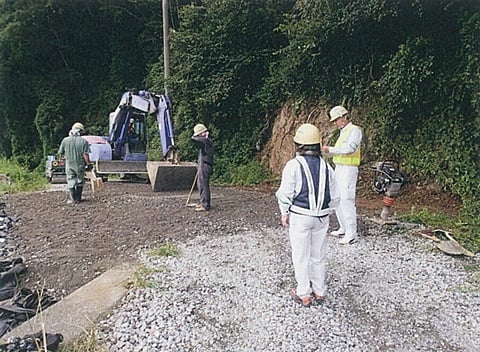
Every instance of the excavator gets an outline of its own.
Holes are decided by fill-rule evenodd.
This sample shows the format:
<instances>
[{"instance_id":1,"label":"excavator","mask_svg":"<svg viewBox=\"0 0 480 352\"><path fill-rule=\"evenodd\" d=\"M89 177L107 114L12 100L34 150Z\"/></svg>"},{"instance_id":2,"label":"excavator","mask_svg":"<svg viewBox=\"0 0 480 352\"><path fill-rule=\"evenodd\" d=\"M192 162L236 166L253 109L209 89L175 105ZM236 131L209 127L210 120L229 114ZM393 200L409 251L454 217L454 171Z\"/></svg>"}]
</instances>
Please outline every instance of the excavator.
<instances>
[{"instance_id":1,"label":"excavator","mask_svg":"<svg viewBox=\"0 0 480 352\"><path fill-rule=\"evenodd\" d=\"M138 91L131 90L124 92L115 111L109 114L109 136L86 135L81 137L89 141L90 153L90 160L93 164L95 174L106 180L110 174L118 174L123 179L148 179L154 191L188 189L191 183L185 180L193 180L196 172L196 165L192 163L180 163L177 149L175 145L172 118L172 105L169 96L142 90ZM147 121L153 114L156 118L164 161L149 161L147 153L148 138ZM55 160L55 156L47 156L46 175L51 181L61 179L65 170L57 167L64 164L61 160ZM57 168L53 172L52 167Z\"/></svg>"},{"instance_id":2,"label":"excavator","mask_svg":"<svg viewBox=\"0 0 480 352\"><path fill-rule=\"evenodd\" d=\"M179 164L178 152L174 142L174 135L171 114L172 105L169 97L144 90L138 91L130 90L123 94L115 111L109 114L109 134L108 138L96 136L83 136L90 143L90 159L94 164L96 173L101 175L117 173L123 176L148 174L146 164L148 159L147 150L148 141L147 122L150 116L155 115L157 122L162 153L165 160L175 164Z\"/></svg>"}]
</instances>

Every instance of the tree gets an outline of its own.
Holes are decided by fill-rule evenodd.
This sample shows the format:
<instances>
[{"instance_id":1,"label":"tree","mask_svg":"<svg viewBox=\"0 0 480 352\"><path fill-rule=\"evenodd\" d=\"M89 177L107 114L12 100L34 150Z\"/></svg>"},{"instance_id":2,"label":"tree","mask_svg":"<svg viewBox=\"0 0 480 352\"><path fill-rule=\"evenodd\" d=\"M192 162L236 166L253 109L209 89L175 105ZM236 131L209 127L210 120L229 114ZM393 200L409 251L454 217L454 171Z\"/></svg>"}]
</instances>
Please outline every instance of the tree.
<instances>
[{"instance_id":1,"label":"tree","mask_svg":"<svg viewBox=\"0 0 480 352\"><path fill-rule=\"evenodd\" d=\"M261 110L257 96L269 72L268 68L272 58L273 52L277 50L282 42L282 36L274 30L285 12L292 6L293 1L270 1L256 2L229 0L210 0L201 2L201 6L186 6L181 9L179 30L171 35L171 70L170 91L174 99L176 129L181 131L179 141L182 150L189 151L191 156L195 152L190 146L189 138L193 126L198 122L204 122L213 132L214 136L221 137L216 145L218 160L217 164L221 169L222 159L233 165L239 165L252 159L259 131L264 125L265 110ZM164 82L157 77L162 66L160 62L152 69L149 81L155 89L160 90Z\"/></svg>"},{"instance_id":2,"label":"tree","mask_svg":"<svg viewBox=\"0 0 480 352\"><path fill-rule=\"evenodd\" d=\"M2 135L5 147L0 152L8 157L14 156L32 165L39 162L46 151L55 149L74 121L81 121L97 132L106 132L108 128L108 112L114 109L125 87L142 87L149 60L156 60L161 50L161 29L153 30L159 21L160 5L158 1L131 2L127 0L110 1L67 2L59 0L20 0L15 2L1 1L0 40L0 116L4 118L6 129ZM45 134L44 122L50 125L54 120L56 125L50 137Z\"/></svg>"}]
</instances>

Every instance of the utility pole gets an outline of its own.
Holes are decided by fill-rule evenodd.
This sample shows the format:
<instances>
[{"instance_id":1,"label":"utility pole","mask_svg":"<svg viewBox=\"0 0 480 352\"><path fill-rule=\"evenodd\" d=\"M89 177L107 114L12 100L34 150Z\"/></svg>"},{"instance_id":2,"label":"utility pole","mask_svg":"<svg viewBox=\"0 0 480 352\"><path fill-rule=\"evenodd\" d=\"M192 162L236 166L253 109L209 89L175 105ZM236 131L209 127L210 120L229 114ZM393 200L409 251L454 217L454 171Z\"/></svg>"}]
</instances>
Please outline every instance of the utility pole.
<instances>
[{"instance_id":1,"label":"utility pole","mask_svg":"<svg viewBox=\"0 0 480 352\"><path fill-rule=\"evenodd\" d=\"M168 36L169 28L168 30L169 25L168 20L168 0L162 0L163 27L163 45L164 67L165 89L165 94L167 94L167 90L166 81L169 77L170 76L169 67L169 45Z\"/></svg>"}]
</instances>

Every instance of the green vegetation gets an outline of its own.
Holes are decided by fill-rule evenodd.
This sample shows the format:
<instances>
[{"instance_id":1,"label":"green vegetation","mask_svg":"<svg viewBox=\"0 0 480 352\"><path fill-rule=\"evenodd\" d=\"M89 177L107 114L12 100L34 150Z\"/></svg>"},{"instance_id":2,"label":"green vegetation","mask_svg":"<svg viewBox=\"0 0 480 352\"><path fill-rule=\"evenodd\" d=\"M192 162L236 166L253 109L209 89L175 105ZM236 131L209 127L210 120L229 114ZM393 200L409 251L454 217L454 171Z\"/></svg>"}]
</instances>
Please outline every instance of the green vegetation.
<instances>
[{"instance_id":1,"label":"green vegetation","mask_svg":"<svg viewBox=\"0 0 480 352\"><path fill-rule=\"evenodd\" d=\"M4 158L0 158L0 194L39 190L46 189L48 185L48 183L43 173L37 170L33 172L26 167L20 165L16 162L12 160L8 160Z\"/></svg>"},{"instance_id":2,"label":"green vegetation","mask_svg":"<svg viewBox=\"0 0 480 352\"><path fill-rule=\"evenodd\" d=\"M97 334L97 328L95 327L88 331L83 333L79 340L67 345L62 345L59 350L59 352L106 352L109 350L105 347L103 347L99 341Z\"/></svg>"},{"instance_id":3,"label":"green vegetation","mask_svg":"<svg viewBox=\"0 0 480 352\"><path fill-rule=\"evenodd\" d=\"M402 214L400 217L403 221L421 224L433 228L444 229L454 234L456 240L462 243L467 248L475 253L480 251L480 244L479 237L480 235L478 225L471 222L472 218L461 215L459 218L453 218L445 214L438 212L432 212L426 208L420 209L413 207L409 213Z\"/></svg>"},{"instance_id":4,"label":"green vegetation","mask_svg":"<svg viewBox=\"0 0 480 352\"><path fill-rule=\"evenodd\" d=\"M467 273L468 277L465 284L462 285L456 288L461 292L480 292L480 272L478 266L470 265L464 265L465 270Z\"/></svg>"},{"instance_id":5,"label":"green vegetation","mask_svg":"<svg viewBox=\"0 0 480 352\"><path fill-rule=\"evenodd\" d=\"M156 283L148 279L148 276L154 273L159 272L163 270L164 269L160 267L152 268L146 268L148 267L142 265L138 267L134 274L132 279L129 283L131 286L139 288L153 288L158 287Z\"/></svg>"},{"instance_id":6,"label":"green vegetation","mask_svg":"<svg viewBox=\"0 0 480 352\"><path fill-rule=\"evenodd\" d=\"M174 244L170 242L167 242L167 243L163 245L153 249L147 251L146 255L150 257L155 259L158 258L171 256L176 257L180 255L181 253L179 248Z\"/></svg>"},{"instance_id":7,"label":"green vegetation","mask_svg":"<svg viewBox=\"0 0 480 352\"><path fill-rule=\"evenodd\" d=\"M412 207L410 213L404 214L400 216L401 219L408 222L421 224L437 228L446 227L447 229L451 229L455 226L455 222L447 215L442 213L436 212L432 212L426 208L420 209L415 208L417 207Z\"/></svg>"},{"instance_id":8,"label":"green vegetation","mask_svg":"<svg viewBox=\"0 0 480 352\"><path fill-rule=\"evenodd\" d=\"M252 160L246 164L237 166L232 164L227 160L218 158L215 162L215 174L218 175L214 178L214 182L220 184L240 185L247 186L252 186L269 180L269 172L256 160Z\"/></svg>"}]
</instances>

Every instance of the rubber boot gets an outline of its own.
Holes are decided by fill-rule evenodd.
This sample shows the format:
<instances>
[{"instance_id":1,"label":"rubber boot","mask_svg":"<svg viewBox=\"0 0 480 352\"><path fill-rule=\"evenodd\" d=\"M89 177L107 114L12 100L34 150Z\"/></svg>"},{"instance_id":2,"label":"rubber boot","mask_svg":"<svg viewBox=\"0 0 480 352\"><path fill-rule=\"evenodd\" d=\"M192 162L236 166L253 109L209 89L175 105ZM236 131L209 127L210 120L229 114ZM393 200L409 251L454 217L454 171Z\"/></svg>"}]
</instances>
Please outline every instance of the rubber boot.
<instances>
[{"instance_id":1,"label":"rubber boot","mask_svg":"<svg viewBox=\"0 0 480 352\"><path fill-rule=\"evenodd\" d=\"M82 200L83 186L77 186L77 202L81 202Z\"/></svg>"},{"instance_id":2,"label":"rubber boot","mask_svg":"<svg viewBox=\"0 0 480 352\"><path fill-rule=\"evenodd\" d=\"M75 202L75 189L73 188L69 188L69 199L67 200L67 204L74 204Z\"/></svg>"},{"instance_id":3,"label":"rubber boot","mask_svg":"<svg viewBox=\"0 0 480 352\"><path fill-rule=\"evenodd\" d=\"M75 203L80 203L81 201L83 190L83 186L77 185L76 184L74 191L74 199Z\"/></svg>"}]
</instances>

